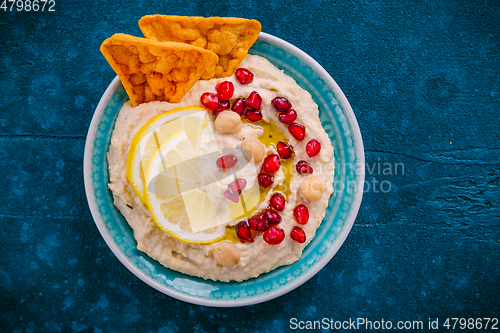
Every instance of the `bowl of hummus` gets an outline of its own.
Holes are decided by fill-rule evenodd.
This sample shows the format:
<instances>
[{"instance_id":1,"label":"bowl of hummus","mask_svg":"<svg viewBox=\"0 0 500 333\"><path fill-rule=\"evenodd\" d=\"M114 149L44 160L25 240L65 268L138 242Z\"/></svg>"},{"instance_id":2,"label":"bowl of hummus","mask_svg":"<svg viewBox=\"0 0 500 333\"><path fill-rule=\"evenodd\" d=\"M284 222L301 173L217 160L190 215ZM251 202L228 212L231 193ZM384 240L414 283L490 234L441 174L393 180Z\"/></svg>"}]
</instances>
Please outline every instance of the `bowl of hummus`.
<instances>
[{"instance_id":1,"label":"bowl of hummus","mask_svg":"<svg viewBox=\"0 0 500 333\"><path fill-rule=\"evenodd\" d=\"M87 137L84 161L84 175L87 198L95 222L104 239L117 258L132 272L150 286L177 299L196 304L212 306L239 306L260 303L287 293L308 280L329 262L344 242L353 224L361 202L364 180L364 152L360 131L354 114L345 96L332 78L316 61L299 49L281 39L261 32L259 37L239 66L250 72L253 76L250 84L241 84L241 78L233 75L224 79L199 80L178 103L150 102L133 107L119 77L115 78L102 97L93 117ZM183 195L186 208L189 226L170 225L171 216L163 216L162 207L171 207L175 203L173 194L155 192L155 185L137 189L130 165L131 146L140 146L137 136L151 134L150 128L159 128L173 114L200 125L174 132L149 159L150 169L136 179L147 179L148 184L168 183L167 170L196 174L207 182L194 189L183 183L190 195ZM231 82L232 109L213 110L217 115L208 126L202 126L204 113L199 111L210 107L210 97L224 89L222 82ZM175 156L183 143L198 154L183 159L183 165L173 169L166 166L174 157L162 160L163 156ZM237 103L238 99L246 99L245 121L240 124ZM221 149L226 152L212 162L199 159ZM195 147L190 143L192 128L199 128ZM209 226L196 221L207 221L210 214L214 216ZM201 231L201 236L190 238L194 231ZM234 166L235 170L227 175L223 172ZM197 168L192 167L192 160L198 161ZM245 81L249 73L240 73ZM253 198L251 189L257 189Z\"/></svg>"}]
</instances>

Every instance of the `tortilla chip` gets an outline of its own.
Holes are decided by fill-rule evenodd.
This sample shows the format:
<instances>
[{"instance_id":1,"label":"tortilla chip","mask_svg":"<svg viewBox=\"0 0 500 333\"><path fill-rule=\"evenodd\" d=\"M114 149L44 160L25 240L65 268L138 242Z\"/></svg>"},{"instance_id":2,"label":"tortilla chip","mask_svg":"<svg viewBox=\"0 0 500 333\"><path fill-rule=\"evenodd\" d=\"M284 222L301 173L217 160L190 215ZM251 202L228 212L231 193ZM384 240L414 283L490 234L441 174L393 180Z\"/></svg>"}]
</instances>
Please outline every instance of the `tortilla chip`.
<instances>
[{"instance_id":1,"label":"tortilla chip","mask_svg":"<svg viewBox=\"0 0 500 333\"><path fill-rule=\"evenodd\" d=\"M213 52L219 56L219 60L215 72L215 78L231 76L238 67L239 64L247 54L249 49L257 39L261 29L261 25L258 21L239 18L233 18L211 17L207 18L201 17L166 16L162 15L151 15L142 17L139 21L140 28L146 38L162 42L183 42L206 49ZM208 75L203 75L201 79L210 79L213 77Z\"/></svg>"},{"instance_id":2,"label":"tortilla chip","mask_svg":"<svg viewBox=\"0 0 500 333\"><path fill-rule=\"evenodd\" d=\"M132 106L151 101L165 101L173 103L179 102L192 86L199 80L202 75L213 75L218 59L217 55L204 49L183 43L168 42L164 43L123 34L116 34L101 43L101 51L111 66L120 78L131 101Z\"/></svg>"}]
</instances>

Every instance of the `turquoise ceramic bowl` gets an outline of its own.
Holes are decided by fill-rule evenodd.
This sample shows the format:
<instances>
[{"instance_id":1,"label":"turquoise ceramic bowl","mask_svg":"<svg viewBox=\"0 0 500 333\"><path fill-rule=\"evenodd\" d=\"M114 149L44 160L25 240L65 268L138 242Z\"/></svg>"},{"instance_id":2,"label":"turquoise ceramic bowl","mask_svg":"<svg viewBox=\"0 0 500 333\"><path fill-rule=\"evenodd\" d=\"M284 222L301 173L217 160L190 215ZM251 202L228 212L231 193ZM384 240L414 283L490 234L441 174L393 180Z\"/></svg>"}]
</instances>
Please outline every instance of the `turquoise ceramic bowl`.
<instances>
[{"instance_id":1,"label":"turquoise ceramic bowl","mask_svg":"<svg viewBox=\"0 0 500 333\"><path fill-rule=\"evenodd\" d=\"M177 299L200 305L228 307L254 304L273 299L296 288L309 279L328 263L344 242L355 220L362 198L364 178L364 152L360 131L353 112L345 96L330 75L315 61L301 50L282 40L262 32L258 40L250 50L251 54L263 56L296 80L300 86L310 92L314 100L319 106L321 122L332 142L335 152L335 190L330 199L326 215L314 238L304 251L300 260L290 266L283 266L271 272L243 282L216 282L186 275L166 268L137 249L132 229L114 205L112 195L107 186L109 181L108 166L106 157L115 119L122 105L128 97L118 77L109 86L97 107L91 123L86 142L84 162L84 175L87 198L95 223L109 247L121 262L135 275L154 288Z\"/></svg>"}]
</instances>

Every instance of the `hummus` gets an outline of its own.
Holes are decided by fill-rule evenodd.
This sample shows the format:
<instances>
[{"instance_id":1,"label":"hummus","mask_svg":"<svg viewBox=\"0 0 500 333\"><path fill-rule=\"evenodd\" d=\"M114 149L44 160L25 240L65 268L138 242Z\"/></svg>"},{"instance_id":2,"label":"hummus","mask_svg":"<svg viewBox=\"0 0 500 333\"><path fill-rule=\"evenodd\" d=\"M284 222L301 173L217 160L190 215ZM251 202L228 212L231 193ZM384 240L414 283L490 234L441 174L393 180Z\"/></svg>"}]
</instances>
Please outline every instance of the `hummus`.
<instances>
[{"instance_id":1,"label":"hummus","mask_svg":"<svg viewBox=\"0 0 500 333\"><path fill-rule=\"evenodd\" d=\"M254 55L249 55L241 62L240 67L246 68L254 74L253 83L241 85L234 76L226 78L198 81L179 103L152 102L133 107L127 101L119 112L112 135L109 152L107 153L110 175L110 188L114 197L114 203L133 229L138 248L168 268L188 274L208 279L223 281L242 281L272 270L280 266L292 264L300 258L303 250L312 239L324 216L333 187L334 168L333 149L328 137L320 123L318 107L308 92L299 87L294 80L275 67L267 59ZM223 81L232 81L235 89L232 99L246 97L253 91L257 91L262 98L261 111L265 122L273 121L295 152L289 165L294 169L290 174L288 197L284 211L280 213L282 220L277 226L285 231L285 239L277 245L266 244L262 233L257 233L253 243L243 242L235 242L237 254L232 253L228 261L221 261L218 254L220 247L215 251L215 245L188 244L175 239L164 232L156 225L147 207L135 193L127 178L126 171L127 153L135 134L151 118L165 111L192 105L200 106L200 96L206 92L215 93L216 84ZM305 139L299 142L289 133L287 125L278 121L278 114L270 101L278 96L287 98L298 115L296 121L306 127ZM259 138L265 131L258 124L245 123L242 129L235 133L225 134L215 133L219 146L231 148L240 147L242 138ZM316 201L308 201L301 190L301 183L309 176L314 176L324 183L322 196ZM274 187L282 186L286 177L282 167L274 176L274 183L259 207L267 208ZM309 209L309 220L307 224L296 224L292 210L299 204L304 204ZM306 145L310 139L317 139L321 144L321 149L319 154L311 158L306 154ZM315 172L311 175L296 173L294 165L301 160L307 161ZM294 226L301 226L307 237L305 243L300 243L289 237ZM266 155L277 152L274 146L270 145L266 147ZM262 162L256 163L256 169L260 170Z\"/></svg>"}]
</instances>

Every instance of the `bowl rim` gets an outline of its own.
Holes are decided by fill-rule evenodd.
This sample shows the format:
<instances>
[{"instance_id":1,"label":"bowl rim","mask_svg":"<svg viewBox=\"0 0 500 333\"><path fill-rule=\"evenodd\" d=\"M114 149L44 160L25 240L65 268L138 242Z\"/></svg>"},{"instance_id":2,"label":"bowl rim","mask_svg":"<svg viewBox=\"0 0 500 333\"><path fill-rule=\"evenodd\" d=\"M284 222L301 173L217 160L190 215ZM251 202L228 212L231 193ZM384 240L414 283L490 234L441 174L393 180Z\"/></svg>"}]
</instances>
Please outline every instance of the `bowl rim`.
<instances>
[{"instance_id":1,"label":"bowl rim","mask_svg":"<svg viewBox=\"0 0 500 333\"><path fill-rule=\"evenodd\" d=\"M164 286L150 278L128 261L113 240L100 216L93 190L91 171L93 145L99 122L107 104L114 92L122 82L117 75L103 94L95 110L87 133L83 163L85 190L92 217L107 245L122 264L138 278L153 288L175 299L198 305L216 307L234 307L252 305L268 301L279 297L297 288L315 275L329 262L342 246L351 230L360 207L363 194L362 190L355 192L353 203L345 224L336 244L321 259L315 266L293 281L283 287L265 294L241 300L210 300L184 294ZM359 168L357 172L361 183L365 181L365 158L363 142L359 126L351 106L339 86L325 69L309 55L292 44L270 34L261 32L258 38L264 42L272 43L284 49L290 50L296 54L324 79L333 88L333 92L352 128L357 157L359 161Z\"/></svg>"}]
</instances>

